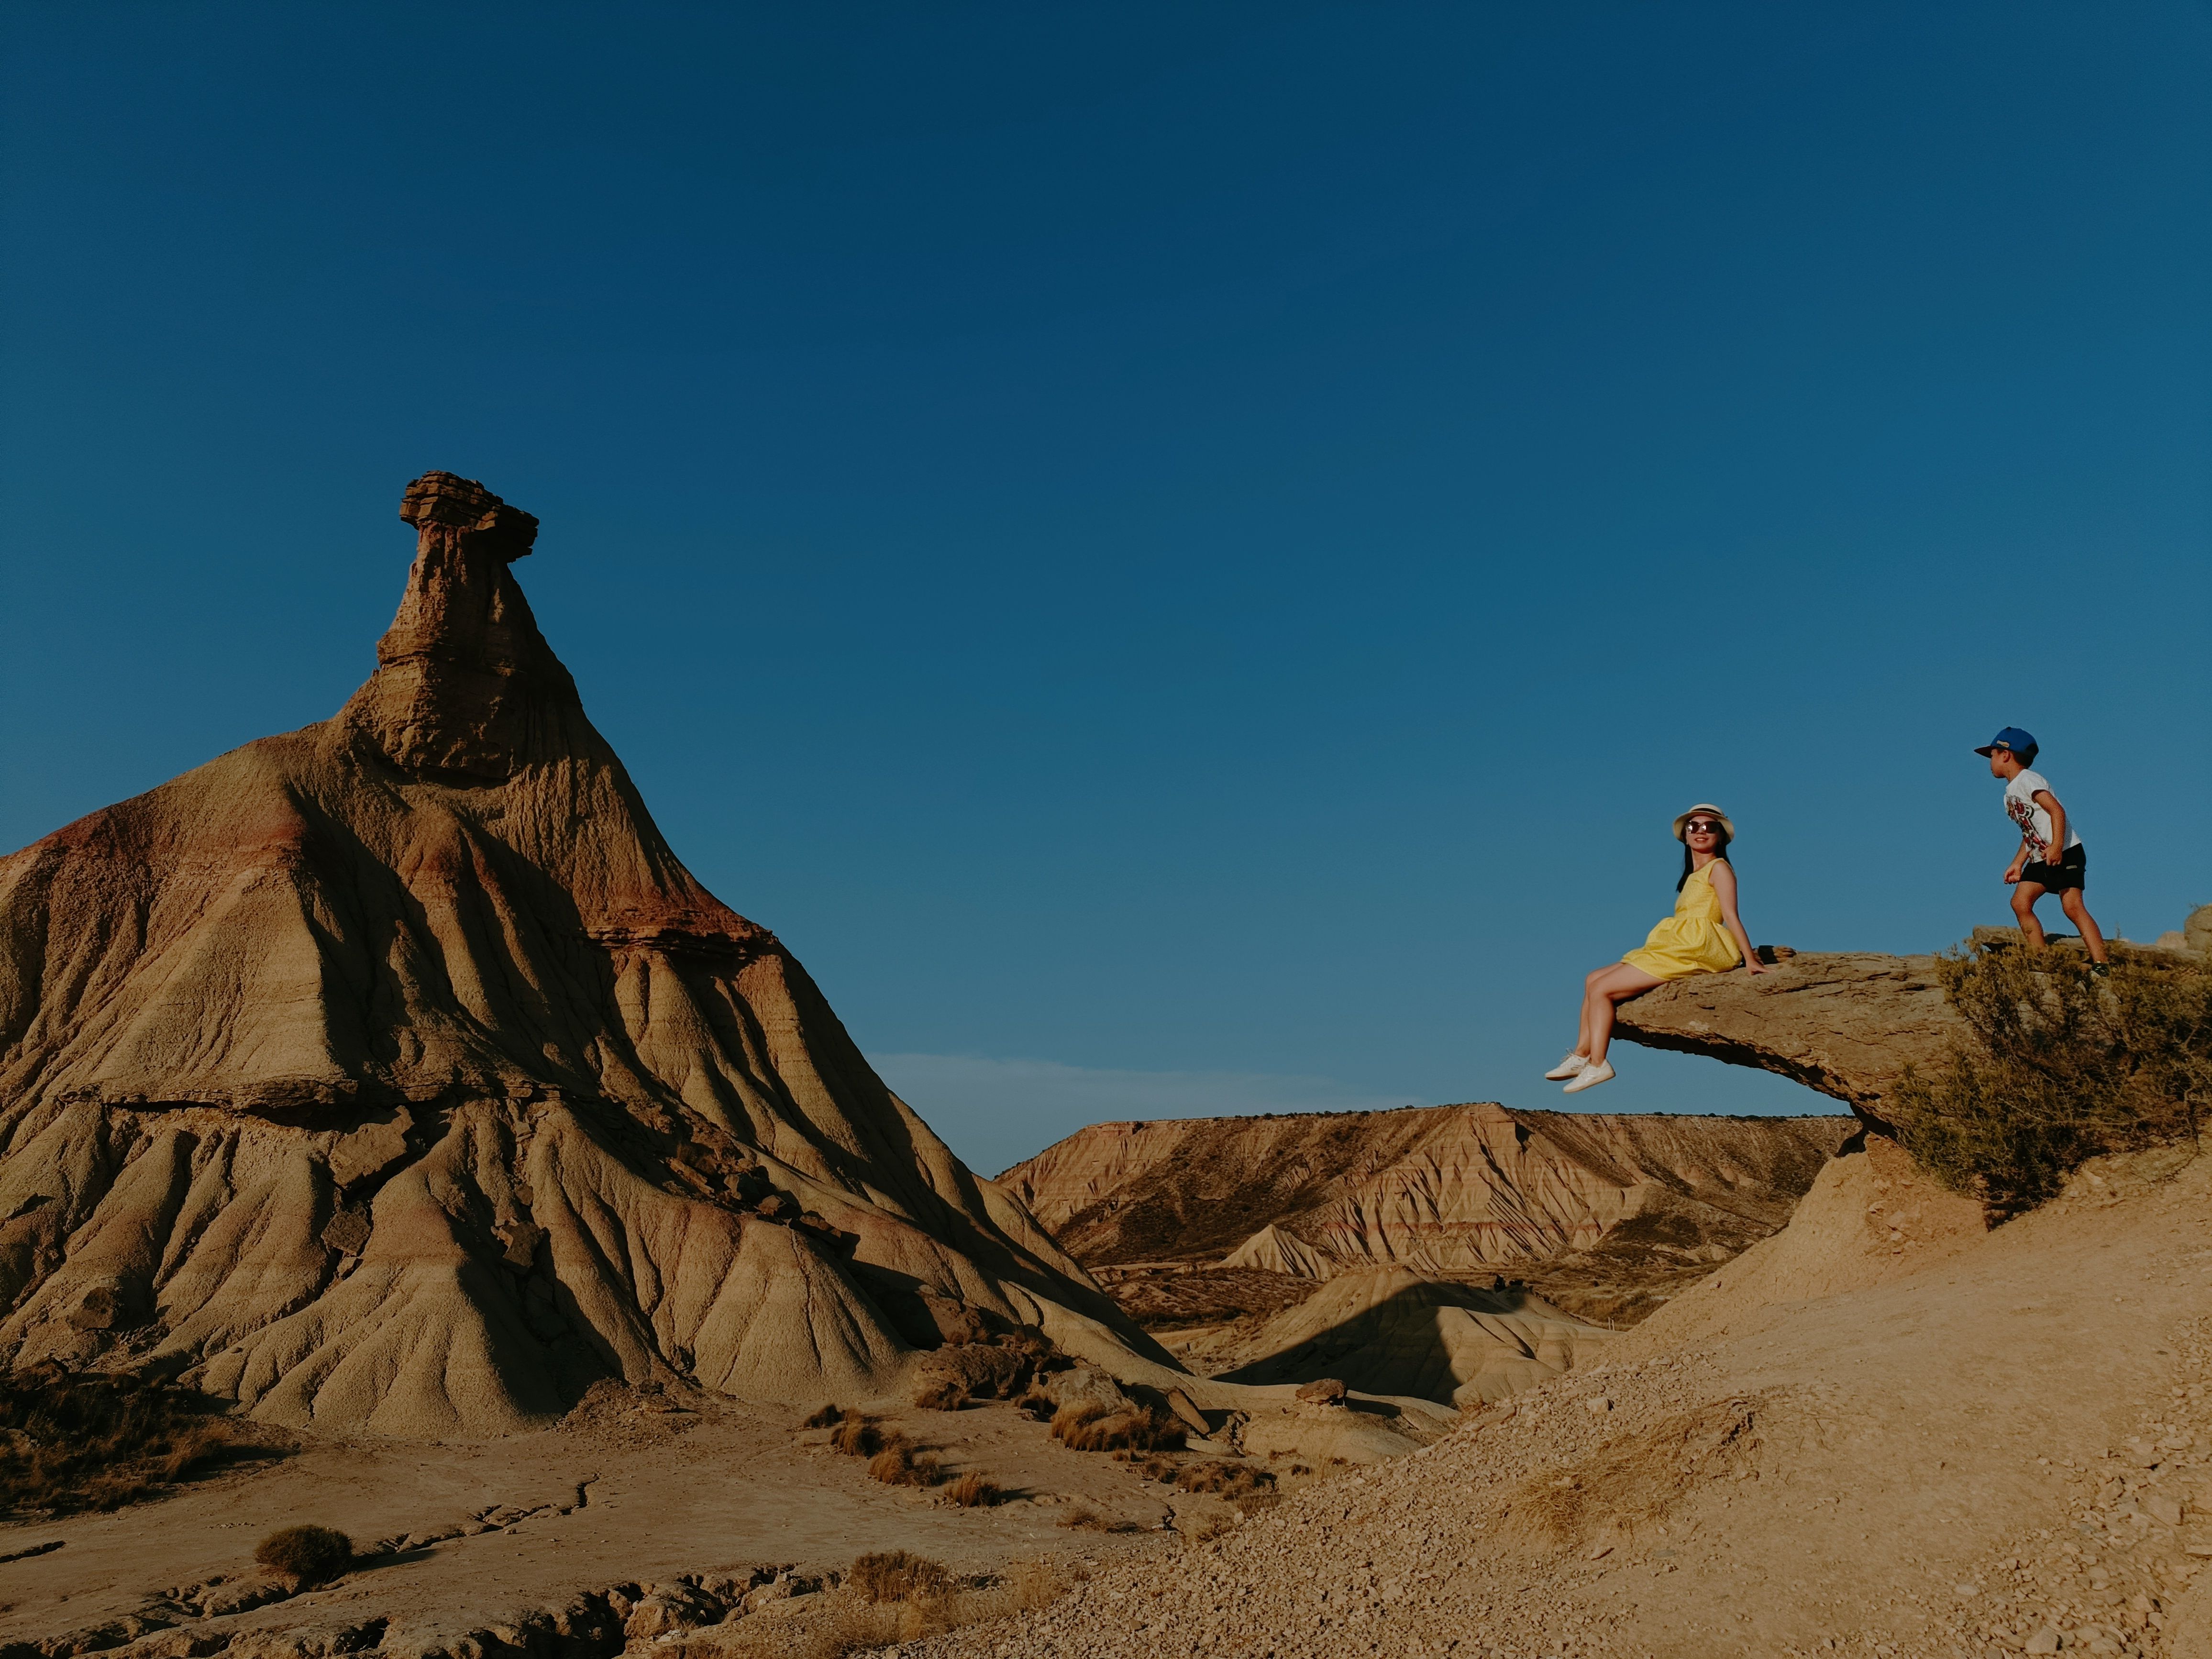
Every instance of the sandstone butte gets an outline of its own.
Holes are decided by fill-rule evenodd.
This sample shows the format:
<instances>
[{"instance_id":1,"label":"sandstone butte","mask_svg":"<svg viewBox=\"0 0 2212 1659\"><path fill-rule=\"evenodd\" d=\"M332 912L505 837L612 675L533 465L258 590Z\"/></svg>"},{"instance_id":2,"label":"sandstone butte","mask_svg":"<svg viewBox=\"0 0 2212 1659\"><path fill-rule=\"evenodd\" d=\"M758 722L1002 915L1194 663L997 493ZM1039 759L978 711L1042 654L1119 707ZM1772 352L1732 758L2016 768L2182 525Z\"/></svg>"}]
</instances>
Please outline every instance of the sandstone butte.
<instances>
[{"instance_id":1,"label":"sandstone butte","mask_svg":"<svg viewBox=\"0 0 2212 1659\"><path fill-rule=\"evenodd\" d=\"M672 853L538 628L510 566L532 550L538 522L471 481L431 471L406 489L401 515L419 532L414 567L372 676L332 719L242 746L137 798L91 814L0 861L0 1363L151 1365L278 1422L422 1437L512 1431L563 1412L594 1379L680 1377L744 1397L803 1401L880 1392L963 1306L1041 1328L1065 1349L1131 1376L1181 1376L1000 1185L973 1175L872 1071L805 972L777 939L707 892Z\"/></svg>"}]
</instances>

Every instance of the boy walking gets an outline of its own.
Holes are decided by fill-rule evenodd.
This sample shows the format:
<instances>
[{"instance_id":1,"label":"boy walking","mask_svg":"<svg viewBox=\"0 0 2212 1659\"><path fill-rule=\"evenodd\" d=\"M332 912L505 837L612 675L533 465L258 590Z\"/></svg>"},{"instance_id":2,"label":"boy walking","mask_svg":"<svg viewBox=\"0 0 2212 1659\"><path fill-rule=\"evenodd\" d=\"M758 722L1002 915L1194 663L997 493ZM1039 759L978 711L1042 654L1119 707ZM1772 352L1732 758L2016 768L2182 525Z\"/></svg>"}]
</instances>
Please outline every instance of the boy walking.
<instances>
[{"instance_id":1,"label":"boy walking","mask_svg":"<svg viewBox=\"0 0 2212 1659\"><path fill-rule=\"evenodd\" d=\"M1991 775L2005 781L2004 804L2008 816L2020 829L2022 841L2002 878L2014 887L2011 905L2027 949L2045 949L2046 939L2033 907L2048 891L2058 891L2063 913L2075 924L2092 958L2092 972L2108 972L2106 944L2085 902L2086 852L2082 840L2045 777L2031 769L2039 748L2029 732L2009 726L1975 752L1989 758Z\"/></svg>"}]
</instances>

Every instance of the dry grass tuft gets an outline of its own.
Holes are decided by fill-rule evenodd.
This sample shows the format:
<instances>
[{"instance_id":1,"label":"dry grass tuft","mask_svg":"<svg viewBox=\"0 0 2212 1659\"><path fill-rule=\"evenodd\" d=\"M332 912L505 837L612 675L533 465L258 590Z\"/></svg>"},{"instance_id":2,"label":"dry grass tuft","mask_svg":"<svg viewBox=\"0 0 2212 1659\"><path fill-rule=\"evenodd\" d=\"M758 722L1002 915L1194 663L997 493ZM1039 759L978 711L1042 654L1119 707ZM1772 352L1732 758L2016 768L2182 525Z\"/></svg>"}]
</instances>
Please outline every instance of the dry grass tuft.
<instances>
[{"instance_id":1,"label":"dry grass tuft","mask_svg":"<svg viewBox=\"0 0 2212 1659\"><path fill-rule=\"evenodd\" d=\"M1235 1529L1239 1523L1234 1513L1218 1513L1194 1517L1179 1525L1179 1529L1187 1544L1201 1544L1209 1542Z\"/></svg>"},{"instance_id":2,"label":"dry grass tuft","mask_svg":"<svg viewBox=\"0 0 2212 1659\"><path fill-rule=\"evenodd\" d=\"M801 1421L799 1426L801 1430L813 1430L831 1427L842 1421L846 1414L841 1408L833 1403L819 1407Z\"/></svg>"},{"instance_id":3,"label":"dry grass tuft","mask_svg":"<svg viewBox=\"0 0 2212 1659\"><path fill-rule=\"evenodd\" d=\"M1759 1409L1751 1399L1715 1401L1601 1447L1572 1465L1539 1470L1524 1480L1508 1498L1506 1532L1539 1547L1577 1547L1601 1528L1628 1534L1658 1522L1701 1481L1722 1477L1742 1468L1760 1443L1753 1431Z\"/></svg>"},{"instance_id":4,"label":"dry grass tuft","mask_svg":"<svg viewBox=\"0 0 2212 1659\"><path fill-rule=\"evenodd\" d=\"M823 1617L763 1624L756 1629L749 1620L732 1634L704 1632L668 1644L665 1659L849 1659L849 1656L919 1640L1048 1607L1067 1589L1069 1582L1052 1563L1038 1561L1012 1564L996 1581L979 1587L959 1588L947 1573L934 1587L894 1593L880 1601L841 1592L826 1597ZM903 1551L863 1558L854 1565L855 1580L867 1562L897 1562ZM904 1559L943 1574L943 1568L907 1555ZM1087 1571L1078 1567L1074 1579L1088 1577Z\"/></svg>"},{"instance_id":5,"label":"dry grass tuft","mask_svg":"<svg viewBox=\"0 0 2212 1659\"><path fill-rule=\"evenodd\" d=\"M1072 1449L1081 1451L1144 1450L1178 1449L1184 1444L1185 1429L1172 1415L1135 1405L1109 1410L1095 1402L1077 1402L1063 1407L1052 1418L1051 1434Z\"/></svg>"},{"instance_id":6,"label":"dry grass tuft","mask_svg":"<svg viewBox=\"0 0 2212 1659\"><path fill-rule=\"evenodd\" d=\"M1133 1533L1143 1529L1138 1523L1122 1517L1107 1516L1089 1504L1077 1503L1058 1523L1066 1528L1112 1534Z\"/></svg>"},{"instance_id":7,"label":"dry grass tuft","mask_svg":"<svg viewBox=\"0 0 2212 1659\"><path fill-rule=\"evenodd\" d=\"M1209 1461L1188 1464L1175 1475L1175 1485L1183 1492L1214 1493L1232 1500L1273 1492L1277 1479L1272 1472L1249 1465L1218 1461Z\"/></svg>"},{"instance_id":8,"label":"dry grass tuft","mask_svg":"<svg viewBox=\"0 0 2212 1659\"><path fill-rule=\"evenodd\" d=\"M872 1457L883 1449L892 1436L887 1436L874 1420L856 1411L848 1410L842 1413L832 1433L830 1443L836 1451L848 1455Z\"/></svg>"},{"instance_id":9,"label":"dry grass tuft","mask_svg":"<svg viewBox=\"0 0 2212 1659\"><path fill-rule=\"evenodd\" d=\"M1003 1490L993 1480L975 1472L970 1471L955 1479L945 1490L945 1498L951 1504L961 1507L987 1507L997 1504L1004 1495Z\"/></svg>"},{"instance_id":10,"label":"dry grass tuft","mask_svg":"<svg viewBox=\"0 0 2212 1659\"><path fill-rule=\"evenodd\" d=\"M867 1469L871 1478L884 1484L925 1487L937 1485L943 1478L939 1460L935 1454L918 1450L903 1435L888 1437L882 1449L871 1461Z\"/></svg>"},{"instance_id":11,"label":"dry grass tuft","mask_svg":"<svg viewBox=\"0 0 2212 1659\"><path fill-rule=\"evenodd\" d=\"M1040 1392L1032 1392L1025 1395L1015 1401L1015 1408L1022 1414L1037 1422L1049 1422L1054 1419L1056 1410L1055 1404L1049 1395Z\"/></svg>"},{"instance_id":12,"label":"dry grass tuft","mask_svg":"<svg viewBox=\"0 0 2212 1659\"><path fill-rule=\"evenodd\" d=\"M915 1392L913 1401L919 1408L956 1413L968 1406L971 1398L967 1389L957 1382L949 1378L939 1378L924 1383Z\"/></svg>"},{"instance_id":13,"label":"dry grass tuft","mask_svg":"<svg viewBox=\"0 0 2212 1659\"><path fill-rule=\"evenodd\" d=\"M941 1564L902 1550L866 1553L854 1559L845 1582L871 1603L901 1601L944 1595L952 1589L951 1573Z\"/></svg>"},{"instance_id":14,"label":"dry grass tuft","mask_svg":"<svg viewBox=\"0 0 2212 1659\"><path fill-rule=\"evenodd\" d=\"M164 1486L230 1462L283 1455L292 1449L265 1437L261 1431L221 1416L226 1404L168 1383L147 1382L125 1374L70 1374L51 1365L24 1371L0 1374L0 1510L64 1512L83 1510L109 1510L155 1494Z\"/></svg>"},{"instance_id":15,"label":"dry grass tuft","mask_svg":"<svg viewBox=\"0 0 2212 1659\"><path fill-rule=\"evenodd\" d=\"M258 1565L307 1584L319 1583L343 1572L353 1559L353 1547L348 1536L334 1529L315 1525L297 1525L280 1529L265 1536L256 1548L254 1558Z\"/></svg>"}]
</instances>

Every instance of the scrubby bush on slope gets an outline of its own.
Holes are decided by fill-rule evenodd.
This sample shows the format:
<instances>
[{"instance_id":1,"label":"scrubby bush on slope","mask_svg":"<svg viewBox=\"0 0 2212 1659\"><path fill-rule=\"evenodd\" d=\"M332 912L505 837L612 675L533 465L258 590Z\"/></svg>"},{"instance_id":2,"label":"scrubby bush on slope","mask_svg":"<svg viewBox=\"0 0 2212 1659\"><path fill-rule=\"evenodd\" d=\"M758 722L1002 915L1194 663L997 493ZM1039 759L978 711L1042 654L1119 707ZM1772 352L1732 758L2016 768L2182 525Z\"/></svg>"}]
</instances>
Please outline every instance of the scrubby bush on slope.
<instances>
[{"instance_id":1,"label":"scrubby bush on slope","mask_svg":"<svg viewBox=\"0 0 2212 1659\"><path fill-rule=\"evenodd\" d=\"M22 1371L0 1371L0 1511L110 1510L151 1495L164 1486L232 1459L272 1455L280 1450L249 1428L219 1416L222 1403L177 1387L119 1374L75 1374L45 1366Z\"/></svg>"},{"instance_id":2,"label":"scrubby bush on slope","mask_svg":"<svg viewBox=\"0 0 2212 1659\"><path fill-rule=\"evenodd\" d=\"M2117 951L2109 977L2095 978L2070 951L2030 955L2019 949L1977 947L1942 959L1940 969L1948 996L1969 1028L1971 1037L1930 1075L1908 1074L1899 1090L1902 1139L1917 1160L1954 1189L1979 1194L1996 1210L2017 1212L2055 1194L2074 1168L2091 1156L2197 1137L2212 1097L2212 971L2185 959Z\"/></svg>"}]
</instances>

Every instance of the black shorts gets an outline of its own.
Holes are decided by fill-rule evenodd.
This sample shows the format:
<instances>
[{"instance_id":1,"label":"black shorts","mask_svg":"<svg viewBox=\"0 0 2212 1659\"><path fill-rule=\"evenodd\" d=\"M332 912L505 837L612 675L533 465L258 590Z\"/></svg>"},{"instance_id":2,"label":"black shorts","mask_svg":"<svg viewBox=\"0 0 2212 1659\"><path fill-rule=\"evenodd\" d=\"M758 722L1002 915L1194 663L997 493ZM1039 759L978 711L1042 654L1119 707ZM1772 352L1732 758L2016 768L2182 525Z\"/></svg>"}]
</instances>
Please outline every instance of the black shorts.
<instances>
[{"instance_id":1,"label":"black shorts","mask_svg":"<svg viewBox=\"0 0 2212 1659\"><path fill-rule=\"evenodd\" d=\"M2056 866L2040 861L2032 861L2023 867L2020 878L2022 884L2033 884L2051 891L2083 890L2086 880L2086 847L2078 844L2066 850Z\"/></svg>"}]
</instances>

